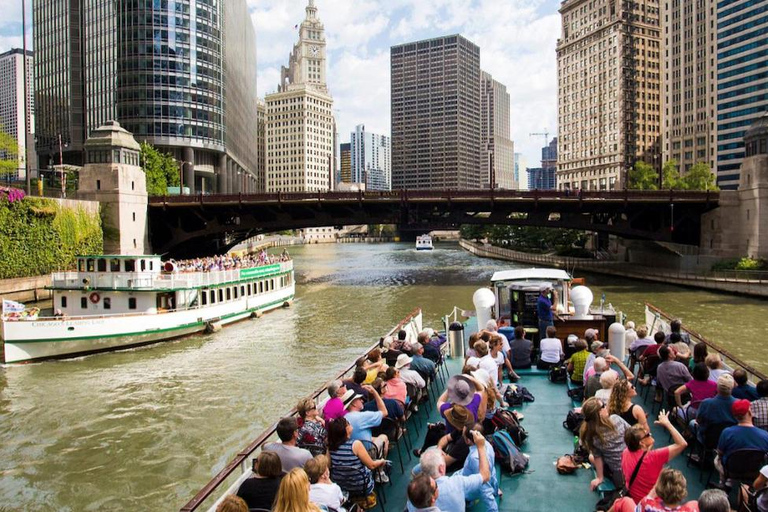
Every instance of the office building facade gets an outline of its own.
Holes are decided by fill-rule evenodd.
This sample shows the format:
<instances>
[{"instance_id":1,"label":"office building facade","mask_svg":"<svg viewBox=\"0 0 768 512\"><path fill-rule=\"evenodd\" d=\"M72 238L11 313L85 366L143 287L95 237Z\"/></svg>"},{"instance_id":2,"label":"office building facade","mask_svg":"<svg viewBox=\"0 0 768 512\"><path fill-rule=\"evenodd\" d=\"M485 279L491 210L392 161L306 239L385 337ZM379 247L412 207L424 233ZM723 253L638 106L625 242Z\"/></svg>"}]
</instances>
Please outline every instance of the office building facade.
<instances>
[{"instance_id":1,"label":"office building facade","mask_svg":"<svg viewBox=\"0 0 768 512\"><path fill-rule=\"evenodd\" d=\"M352 183L351 144L352 143L344 143L340 145L340 183Z\"/></svg>"},{"instance_id":2,"label":"office building facade","mask_svg":"<svg viewBox=\"0 0 768 512\"><path fill-rule=\"evenodd\" d=\"M506 189L515 189L516 185L514 169L514 145L510 137L510 98L505 85L497 81L488 73L483 71L481 75L481 123L482 155L483 167L487 172L484 185L488 187Z\"/></svg>"},{"instance_id":3,"label":"office building facade","mask_svg":"<svg viewBox=\"0 0 768 512\"><path fill-rule=\"evenodd\" d=\"M640 159L660 168L661 89L659 7L658 0L623 2L616 0L565 0L561 5L562 33L557 45L558 83L559 160L557 166L558 188L608 190L624 187L628 170Z\"/></svg>"},{"instance_id":4,"label":"office building facade","mask_svg":"<svg viewBox=\"0 0 768 512\"><path fill-rule=\"evenodd\" d=\"M487 172L483 167L481 156L481 137L480 50L478 46L458 34L399 45L391 48L391 118L392 140L392 189L478 189L487 179Z\"/></svg>"},{"instance_id":5,"label":"office building facade","mask_svg":"<svg viewBox=\"0 0 768 512\"><path fill-rule=\"evenodd\" d=\"M334 161L335 122L333 116L333 99L329 92L326 81L326 43L323 24L318 17L314 0L309 0L305 18L299 28L299 38L290 55L288 67L281 67L281 81L276 92L266 96L266 135L267 139L266 182L266 192L320 192L332 190L335 182Z\"/></svg>"},{"instance_id":6,"label":"office building facade","mask_svg":"<svg viewBox=\"0 0 768 512\"><path fill-rule=\"evenodd\" d=\"M24 178L25 166L34 171L37 160L34 153L34 139L33 135L34 119L33 88L33 53L28 51L25 58L23 49L12 49L0 55L0 130L11 136L16 142L18 150L16 155L7 155L0 151L0 160L14 160L16 170L12 175ZM27 68L27 97L25 102L24 91L24 68L25 64ZM25 127L25 105L27 110L27 123ZM25 154L29 160L25 162Z\"/></svg>"},{"instance_id":7,"label":"office building facade","mask_svg":"<svg viewBox=\"0 0 768 512\"><path fill-rule=\"evenodd\" d=\"M724 189L734 189L738 187L741 164L745 156L744 135L751 125L768 110L768 74L766 65L768 52L768 18L765 1L747 0L722 0L717 3L717 82L717 132L717 185Z\"/></svg>"},{"instance_id":8,"label":"office building facade","mask_svg":"<svg viewBox=\"0 0 768 512\"><path fill-rule=\"evenodd\" d=\"M662 138L662 161L676 160L681 174L686 174L695 163L707 163L714 171L716 164L715 158L716 106L715 56L716 35L713 29L715 16L715 0L662 0L662 31L665 51L663 60L664 88L664 108Z\"/></svg>"},{"instance_id":9,"label":"office building facade","mask_svg":"<svg viewBox=\"0 0 768 512\"><path fill-rule=\"evenodd\" d=\"M257 159L256 186L256 192L261 193L265 192L266 188L265 184L266 178L266 103L260 99L257 102L257 142L258 146Z\"/></svg>"},{"instance_id":10,"label":"office building facade","mask_svg":"<svg viewBox=\"0 0 768 512\"><path fill-rule=\"evenodd\" d=\"M257 117L255 32L245 0L206 2L191 0L160 2L93 0L40 0L33 4L34 43L39 55L35 64L36 104L40 105L36 123L39 156L43 165L51 163L59 150L58 140L61 135L65 163L84 164L83 144L90 132L107 121L117 120L140 141L145 141L173 155L183 168L183 185L193 192L231 192L256 190L257 144L253 121Z\"/></svg>"},{"instance_id":11,"label":"office building facade","mask_svg":"<svg viewBox=\"0 0 768 512\"><path fill-rule=\"evenodd\" d=\"M554 137L547 146L544 146L541 151L541 167L528 169L528 188L531 190L552 190L557 189L557 156L558 138Z\"/></svg>"},{"instance_id":12,"label":"office building facade","mask_svg":"<svg viewBox=\"0 0 768 512\"><path fill-rule=\"evenodd\" d=\"M351 179L353 183L364 183L367 191L391 191L391 144L390 137L366 131L364 125L357 125L355 132L351 133L350 153L351 169Z\"/></svg>"},{"instance_id":13,"label":"office building facade","mask_svg":"<svg viewBox=\"0 0 768 512\"><path fill-rule=\"evenodd\" d=\"M514 180L516 184L518 189L522 190L527 188L527 161L524 155L516 152L514 155Z\"/></svg>"}]
</instances>

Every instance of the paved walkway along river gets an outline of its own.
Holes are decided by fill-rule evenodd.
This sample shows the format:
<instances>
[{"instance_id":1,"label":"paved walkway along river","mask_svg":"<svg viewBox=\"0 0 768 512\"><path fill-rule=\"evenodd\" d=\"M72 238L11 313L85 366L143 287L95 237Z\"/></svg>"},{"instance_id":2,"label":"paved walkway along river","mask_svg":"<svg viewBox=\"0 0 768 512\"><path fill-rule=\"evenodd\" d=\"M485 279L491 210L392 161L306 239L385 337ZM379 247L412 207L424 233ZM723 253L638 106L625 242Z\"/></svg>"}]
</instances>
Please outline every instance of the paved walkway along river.
<instances>
[{"instance_id":1,"label":"paved walkway along river","mask_svg":"<svg viewBox=\"0 0 768 512\"><path fill-rule=\"evenodd\" d=\"M487 285L492 272L515 264L478 258L461 250L457 244L438 244L432 253L414 251L412 244L338 244L289 248L297 270L297 300L292 308L275 311L258 320L242 322L213 335L202 335L131 351L99 355L73 360L0 368L0 510L59 510L80 511L131 510L174 510L184 503L243 446L299 398L319 385L417 305L425 310L425 325L438 327L439 318L456 306L472 310L471 295L479 287ZM768 351L761 337L767 326L765 301L609 277L586 276L598 299L601 295L636 320L641 319L644 300L681 317L696 330L727 347L757 367L768 371Z\"/></svg>"}]
</instances>

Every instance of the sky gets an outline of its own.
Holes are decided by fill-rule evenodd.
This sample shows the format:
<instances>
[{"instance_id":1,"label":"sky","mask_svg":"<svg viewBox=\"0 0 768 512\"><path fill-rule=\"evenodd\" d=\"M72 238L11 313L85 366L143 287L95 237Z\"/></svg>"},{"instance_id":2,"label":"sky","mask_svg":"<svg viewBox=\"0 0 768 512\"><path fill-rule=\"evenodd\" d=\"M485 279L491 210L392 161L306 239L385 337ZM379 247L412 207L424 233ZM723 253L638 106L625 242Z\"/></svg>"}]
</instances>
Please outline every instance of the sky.
<instances>
[{"instance_id":1,"label":"sky","mask_svg":"<svg viewBox=\"0 0 768 512\"><path fill-rule=\"evenodd\" d=\"M507 87L511 102L510 125L516 152L523 153L529 167L538 167L545 136L529 134L548 132L550 138L556 135L557 109L556 43L560 33L560 19L557 0L316 0L318 15L325 26L328 55L328 85L334 101L341 142L348 142L355 125L364 124L369 131L390 135L389 87L390 77L389 50L392 45L458 33L480 46L481 68ZM257 35L257 89L260 97L275 91L279 82L280 66L287 65L290 52L298 37L298 30L293 28L305 18L306 0L247 0ZM21 0L0 0L0 52L21 46ZM32 47L30 13L28 17L28 47ZM31 11L32 0L27 0L27 10Z\"/></svg>"}]
</instances>

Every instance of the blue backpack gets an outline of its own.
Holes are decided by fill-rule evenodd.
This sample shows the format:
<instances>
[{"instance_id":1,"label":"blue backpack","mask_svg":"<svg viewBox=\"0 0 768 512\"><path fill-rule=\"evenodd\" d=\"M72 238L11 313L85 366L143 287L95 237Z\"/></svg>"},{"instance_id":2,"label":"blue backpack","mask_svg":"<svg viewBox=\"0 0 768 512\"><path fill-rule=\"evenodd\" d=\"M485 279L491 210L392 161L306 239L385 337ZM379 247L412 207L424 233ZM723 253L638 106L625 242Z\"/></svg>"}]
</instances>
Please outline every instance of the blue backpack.
<instances>
[{"instance_id":1,"label":"blue backpack","mask_svg":"<svg viewBox=\"0 0 768 512\"><path fill-rule=\"evenodd\" d=\"M503 470L512 474L521 473L527 468L529 460L527 456L523 454L513 441L509 433L505 430L499 430L490 436L488 440L492 445L496 454L496 458L500 463Z\"/></svg>"}]
</instances>

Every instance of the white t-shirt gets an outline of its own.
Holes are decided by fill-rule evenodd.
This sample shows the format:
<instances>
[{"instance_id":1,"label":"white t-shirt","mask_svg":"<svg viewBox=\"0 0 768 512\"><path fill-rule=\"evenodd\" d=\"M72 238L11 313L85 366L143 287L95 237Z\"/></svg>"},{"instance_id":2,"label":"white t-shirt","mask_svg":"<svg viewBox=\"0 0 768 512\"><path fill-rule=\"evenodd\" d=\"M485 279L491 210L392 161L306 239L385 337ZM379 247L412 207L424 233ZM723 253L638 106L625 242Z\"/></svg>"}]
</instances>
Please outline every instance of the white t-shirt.
<instances>
[{"instance_id":1,"label":"white t-shirt","mask_svg":"<svg viewBox=\"0 0 768 512\"><path fill-rule=\"evenodd\" d=\"M481 359L477 356L473 356L468 358L465 364L472 367L479 368L480 363Z\"/></svg>"},{"instance_id":2,"label":"white t-shirt","mask_svg":"<svg viewBox=\"0 0 768 512\"><path fill-rule=\"evenodd\" d=\"M596 391L595 397L601 400L606 404L609 402L612 390L613 389L600 389Z\"/></svg>"},{"instance_id":3,"label":"white t-shirt","mask_svg":"<svg viewBox=\"0 0 768 512\"><path fill-rule=\"evenodd\" d=\"M322 505L337 510L342 510L341 505L343 504L344 500L341 488L335 483L326 484L324 483L317 483L310 486L310 501L318 505Z\"/></svg>"},{"instance_id":4,"label":"white t-shirt","mask_svg":"<svg viewBox=\"0 0 768 512\"><path fill-rule=\"evenodd\" d=\"M508 354L511 349L511 347L508 338L503 334L499 332L495 333L501 338L502 342L502 351L504 354Z\"/></svg>"},{"instance_id":5,"label":"white t-shirt","mask_svg":"<svg viewBox=\"0 0 768 512\"><path fill-rule=\"evenodd\" d=\"M496 360L489 354L479 360L479 367L487 372L491 378L494 386L497 386L498 382L498 367ZM503 357L500 353L496 357L501 356L503 363Z\"/></svg>"},{"instance_id":6,"label":"white t-shirt","mask_svg":"<svg viewBox=\"0 0 768 512\"><path fill-rule=\"evenodd\" d=\"M543 338L540 343L540 347L541 353L540 357L542 361L549 363L558 363L564 355L561 342L558 338Z\"/></svg>"}]
</instances>

